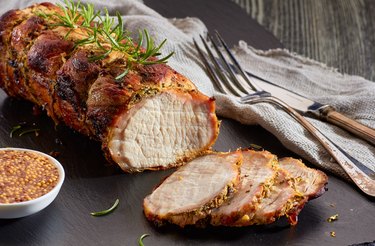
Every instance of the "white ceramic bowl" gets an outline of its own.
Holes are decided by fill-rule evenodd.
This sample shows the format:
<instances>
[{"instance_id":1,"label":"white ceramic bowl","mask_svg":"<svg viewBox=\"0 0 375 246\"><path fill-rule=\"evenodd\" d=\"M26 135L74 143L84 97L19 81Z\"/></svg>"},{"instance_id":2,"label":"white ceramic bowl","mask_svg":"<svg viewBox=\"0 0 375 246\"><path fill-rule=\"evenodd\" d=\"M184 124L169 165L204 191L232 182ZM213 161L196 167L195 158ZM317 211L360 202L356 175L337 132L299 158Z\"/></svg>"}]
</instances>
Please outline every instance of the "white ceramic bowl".
<instances>
[{"instance_id":1,"label":"white ceramic bowl","mask_svg":"<svg viewBox=\"0 0 375 246\"><path fill-rule=\"evenodd\" d=\"M42 196L35 199L23 202L5 204L0 202L0 218L3 219L19 218L33 214L45 208L55 199L58 194L63 183L65 177L65 173L63 168L61 164L54 158L44 153L37 151L28 149L18 148L0 148L0 150L16 150L22 151L33 152L41 155L46 157L57 167L59 175L58 181L55 187L50 191Z\"/></svg>"}]
</instances>

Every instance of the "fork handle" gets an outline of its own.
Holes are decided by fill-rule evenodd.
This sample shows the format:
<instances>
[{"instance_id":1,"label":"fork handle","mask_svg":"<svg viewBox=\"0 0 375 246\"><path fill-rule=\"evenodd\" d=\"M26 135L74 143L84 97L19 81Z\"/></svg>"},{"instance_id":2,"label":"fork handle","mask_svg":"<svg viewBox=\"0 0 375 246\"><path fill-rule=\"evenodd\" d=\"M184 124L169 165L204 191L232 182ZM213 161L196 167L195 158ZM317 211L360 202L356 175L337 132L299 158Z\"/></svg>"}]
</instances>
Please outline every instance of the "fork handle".
<instances>
[{"instance_id":1,"label":"fork handle","mask_svg":"<svg viewBox=\"0 0 375 246\"><path fill-rule=\"evenodd\" d=\"M320 112L320 116L327 121L347 130L350 132L375 145L375 130L364 125L343 115L338 112L332 107L326 107L325 109Z\"/></svg>"},{"instance_id":2,"label":"fork handle","mask_svg":"<svg viewBox=\"0 0 375 246\"><path fill-rule=\"evenodd\" d=\"M245 103L251 103L249 104L257 103L266 102L274 104L280 107L295 119L310 133L318 140L327 151L336 161L344 170L357 186L366 194L370 196L375 197L375 180L371 178L359 168L355 165L351 159L355 159L347 153L340 149L335 146L332 141L323 134L301 115L287 104L277 98L270 96L272 97L264 97L254 98L248 101L242 101Z\"/></svg>"},{"instance_id":3,"label":"fork handle","mask_svg":"<svg viewBox=\"0 0 375 246\"><path fill-rule=\"evenodd\" d=\"M348 158L349 154L337 148L330 139L329 139L302 116L292 108L288 105L283 102L278 100L277 98L272 98L275 100L298 121L318 140L327 151L336 161L344 170L357 186L365 193L370 196L375 197L375 180L372 179L360 169Z\"/></svg>"}]
</instances>

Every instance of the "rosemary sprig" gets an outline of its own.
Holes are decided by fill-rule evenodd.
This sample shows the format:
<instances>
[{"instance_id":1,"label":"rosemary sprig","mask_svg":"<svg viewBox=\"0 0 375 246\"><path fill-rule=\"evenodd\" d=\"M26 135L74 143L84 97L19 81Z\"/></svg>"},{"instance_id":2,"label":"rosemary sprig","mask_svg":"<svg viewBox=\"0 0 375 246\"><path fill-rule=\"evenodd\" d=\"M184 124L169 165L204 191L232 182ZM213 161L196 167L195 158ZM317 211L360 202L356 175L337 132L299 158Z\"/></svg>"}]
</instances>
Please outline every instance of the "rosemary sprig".
<instances>
[{"instance_id":1,"label":"rosemary sprig","mask_svg":"<svg viewBox=\"0 0 375 246\"><path fill-rule=\"evenodd\" d=\"M20 129L21 127L21 125L15 125L17 126L13 126L10 132L10 138L12 138L14 133Z\"/></svg>"},{"instance_id":2,"label":"rosemary sprig","mask_svg":"<svg viewBox=\"0 0 375 246\"><path fill-rule=\"evenodd\" d=\"M80 12L80 1L76 2L78 3L76 5L72 0L70 1L65 0L64 2L66 6L64 7L63 5L59 4L56 5L63 11L64 15L59 15L61 14L53 15L55 16L59 19L61 20L61 24L64 26L72 28L76 28L78 27L77 22L81 15Z\"/></svg>"},{"instance_id":3,"label":"rosemary sprig","mask_svg":"<svg viewBox=\"0 0 375 246\"><path fill-rule=\"evenodd\" d=\"M115 80L119 80L126 76L127 75L129 71L129 67L125 69L125 71L116 77Z\"/></svg>"},{"instance_id":4,"label":"rosemary sprig","mask_svg":"<svg viewBox=\"0 0 375 246\"><path fill-rule=\"evenodd\" d=\"M102 54L96 56L92 56L88 57L88 60L91 62L98 60L104 59L106 57L112 52L112 49L111 49L107 51Z\"/></svg>"},{"instance_id":5,"label":"rosemary sprig","mask_svg":"<svg viewBox=\"0 0 375 246\"><path fill-rule=\"evenodd\" d=\"M86 5L82 5L81 8L81 13L84 19L83 23L82 21L82 26L86 27L90 27L91 24L95 19L97 17L100 15L100 12L98 11L95 12L93 4L88 4Z\"/></svg>"},{"instance_id":6,"label":"rosemary sprig","mask_svg":"<svg viewBox=\"0 0 375 246\"><path fill-rule=\"evenodd\" d=\"M28 129L23 131L18 134L18 136L22 136L30 133L35 133L36 136L40 135L39 134L40 129L36 128L32 128L34 129Z\"/></svg>"},{"instance_id":7,"label":"rosemary sprig","mask_svg":"<svg viewBox=\"0 0 375 246\"><path fill-rule=\"evenodd\" d=\"M115 203L108 209L102 211L96 212L91 212L90 214L93 216L103 216L108 214L114 211L118 205L119 203L119 199L116 199Z\"/></svg>"},{"instance_id":8,"label":"rosemary sprig","mask_svg":"<svg viewBox=\"0 0 375 246\"><path fill-rule=\"evenodd\" d=\"M144 238L149 236L149 234L145 234L141 235L141 236L138 241L139 245L140 246L144 246L143 241Z\"/></svg>"},{"instance_id":9,"label":"rosemary sprig","mask_svg":"<svg viewBox=\"0 0 375 246\"><path fill-rule=\"evenodd\" d=\"M53 22L52 26L61 26L72 29L65 34L65 39L68 39L70 34L76 29L79 28L86 30L81 34L87 36L75 41L75 47L91 44L95 45L104 52L99 55L95 55L88 58L92 62L104 59L113 51L119 51L125 53L127 57L123 72L116 77L116 80L119 80L126 76L131 68L133 63L148 65L161 63L165 63L175 53L172 52L166 56L158 59L153 59L161 55L160 51L166 42L166 39L156 46L153 39L146 30L140 31L137 44L135 44L129 33L123 28L123 20L120 13L116 11L116 17L111 17L106 7L102 15L101 11L95 11L94 4L81 4L79 0L76 4L73 0L64 0L65 6L61 4L56 5L61 9L61 13L48 14L46 13L38 13L39 16L46 19L51 19ZM145 50L140 48L145 41Z\"/></svg>"},{"instance_id":10,"label":"rosemary sprig","mask_svg":"<svg viewBox=\"0 0 375 246\"><path fill-rule=\"evenodd\" d=\"M20 125L13 126L11 130L9 135L11 139L17 133L18 136L20 137L27 134L31 133L35 133L36 136L40 135L39 134L40 129L36 128L34 128L22 129L25 127L20 124Z\"/></svg>"}]
</instances>

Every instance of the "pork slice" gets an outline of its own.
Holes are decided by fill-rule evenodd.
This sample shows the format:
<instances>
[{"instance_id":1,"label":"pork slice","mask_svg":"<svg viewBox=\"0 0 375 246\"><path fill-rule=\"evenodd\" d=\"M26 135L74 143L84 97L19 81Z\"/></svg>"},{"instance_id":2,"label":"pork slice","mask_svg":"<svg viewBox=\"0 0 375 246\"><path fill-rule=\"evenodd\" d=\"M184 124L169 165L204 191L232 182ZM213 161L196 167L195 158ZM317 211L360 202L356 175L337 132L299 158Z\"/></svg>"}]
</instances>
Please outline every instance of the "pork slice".
<instances>
[{"instance_id":1,"label":"pork slice","mask_svg":"<svg viewBox=\"0 0 375 246\"><path fill-rule=\"evenodd\" d=\"M200 155L210 147L215 141L218 134L218 123L213 100L202 94L197 92L180 92L176 90L168 90L154 96L146 98L132 107L131 109L119 115L114 121L109 129L108 140L108 149L111 157L123 170L128 172L141 171L147 169L164 169L181 164Z\"/></svg>"},{"instance_id":2,"label":"pork slice","mask_svg":"<svg viewBox=\"0 0 375 246\"><path fill-rule=\"evenodd\" d=\"M267 190L273 183L277 173L275 167L277 164L277 157L274 155L266 151L245 150L243 152L243 163L241 167L241 185L239 189L233 197L225 202L217 209L213 210L210 223L215 226L222 225L231 226L235 222L244 216L247 218L251 219L258 208L261 200Z\"/></svg>"},{"instance_id":3,"label":"pork slice","mask_svg":"<svg viewBox=\"0 0 375 246\"><path fill-rule=\"evenodd\" d=\"M144 199L143 207L146 218L159 226L167 222L175 224L181 227L198 224L209 215L213 208L220 206L238 187L240 180L240 166L242 163L242 155L241 150L229 153L213 153L197 158L183 166L164 180L153 192Z\"/></svg>"},{"instance_id":4,"label":"pork slice","mask_svg":"<svg viewBox=\"0 0 375 246\"><path fill-rule=\"evenodd\" d=\"M274 185L270 188L270 192L262 199L257 210L252 218L245 215L234 224L237 226L246 226L256 224L269 224L275 222L279 217L284 216L289 216L289 214L297 214L302 208L306 201L305 197L301 196L297 193L293 187L293 183L290 178L289 173L284 170L280 169L277 172L277 177ZM293 218L297 218L294 215Z\"/></svg>"},{"instance_id":5,"label":"pork slice","mask_svg":"<svg viewBox=\"0 0 375 246\"><path fill-rule=\"evenodd\" d=\"M325 192L325 186L328 182L328 178L326 174L319 170L314 169L306 167L300 160L288 157L287 158L283 158L279 160L280 167L288 171L293 178L294 178L294 182L296 190L301 193L301 195L308 197L309 200L320 196Z\"/></svg>"},{"instance_id":6,"label":"pork slice","mask_svg":"<svg viewBox=\"0 0 375 246\"><path fill-rule=\"evenodd\" d=\"M290 157L279 160L279 167L277 173L277 178L275 184L270 189L270 193L263 197L255 214L252 218L244 216L234 224L240 226L256 224L270 224L277 220L279 217L286 216L291 225L296 225L298 221L298 216L307 201L321 195L325 190L325 186L327 182L327 176L321 171L306 167L300 160L289 158Z\"/></svg>"}]
</instances>

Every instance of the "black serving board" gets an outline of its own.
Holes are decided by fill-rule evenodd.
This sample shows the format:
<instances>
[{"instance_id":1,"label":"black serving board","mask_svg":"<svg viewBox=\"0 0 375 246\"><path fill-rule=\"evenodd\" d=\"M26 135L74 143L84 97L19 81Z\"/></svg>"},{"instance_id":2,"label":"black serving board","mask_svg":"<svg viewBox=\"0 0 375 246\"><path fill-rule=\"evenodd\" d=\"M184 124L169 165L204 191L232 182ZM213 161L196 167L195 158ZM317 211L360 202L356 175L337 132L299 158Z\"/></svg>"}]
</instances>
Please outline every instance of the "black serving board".
<instances>
[{"instance_id":1,"label":"black serving board","mask_svg":"<svg viewBox=\"0 0 375 246\"><path fill-rule=\"evenodd\" d=\"M374 202L363 195L354 186L330 175L327 192L321 197L308 203L300 214L298 226L289 227L284 219L268 226L256 226L241 228L208 228L204 229L188 228L182 229L172 226L157 228L147 221L143 215L142 204L143 198L165 177L174 170L125 174L115 166L110 166L104 158L99 143L77 133L62 125L57 125L43 113L36 115L30 103L7 97L1 90L0 95L0 147L25 147L49 153L53 151L61 153L57 158L65 168L66 179L59 195L51 205L39 213L21 219L0 220L0 245L138 245L138 238L145 233L151 235L143 240L145 245L346 245L375 240L375 209ZM178 17L195 16L203 20L211 31L217 29L231 45L241 39L258 48L264 49L282 47L279 41L250 18L235 4L227 0L210 1L188 0L146 0L145 3L166 17ZM221 132L215 148L224 151L248 146L253 142L282 157L286 156L299 157L284 148L277 139L259 126L245 126L231 120L222 119ZM32 134L10 138L9 134L12 127L21 122L32 124L41 129L38 137ZM117 197L121 200L119 206L112 214L102 217L92 217L89 213L111 206ZM326 218L338 212L339 220L328 224ZM332 231L336 232L336 237L329 236Z\"/></svg>"}]
</instances>

